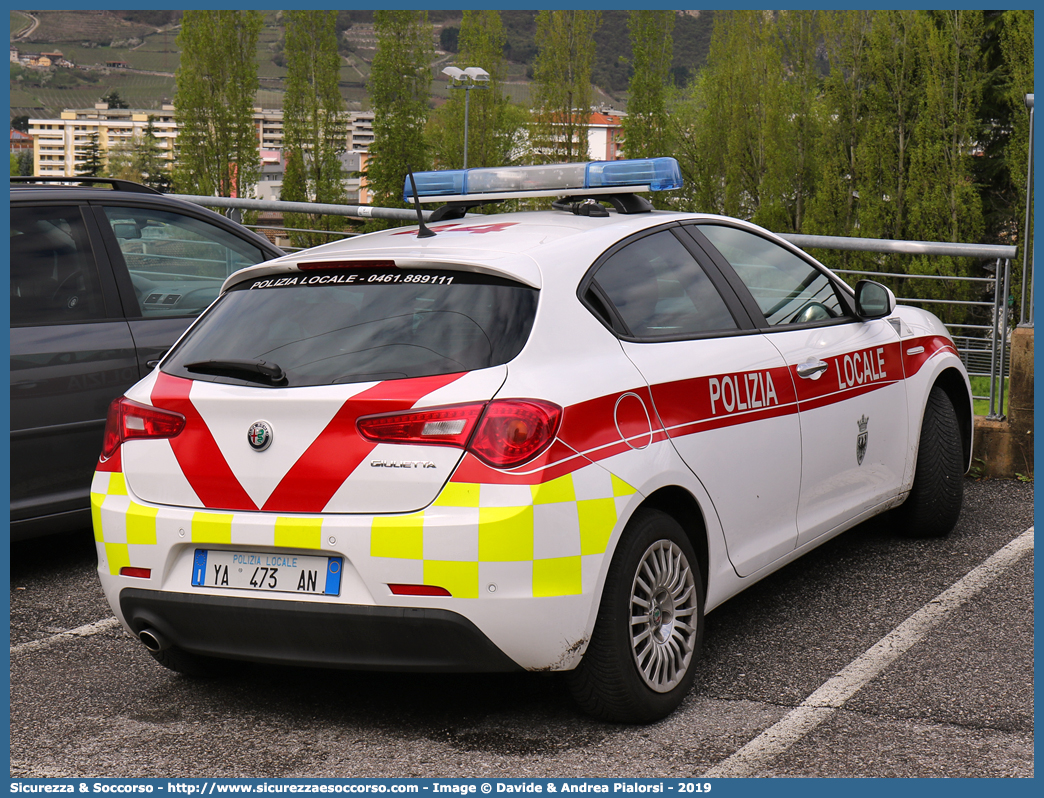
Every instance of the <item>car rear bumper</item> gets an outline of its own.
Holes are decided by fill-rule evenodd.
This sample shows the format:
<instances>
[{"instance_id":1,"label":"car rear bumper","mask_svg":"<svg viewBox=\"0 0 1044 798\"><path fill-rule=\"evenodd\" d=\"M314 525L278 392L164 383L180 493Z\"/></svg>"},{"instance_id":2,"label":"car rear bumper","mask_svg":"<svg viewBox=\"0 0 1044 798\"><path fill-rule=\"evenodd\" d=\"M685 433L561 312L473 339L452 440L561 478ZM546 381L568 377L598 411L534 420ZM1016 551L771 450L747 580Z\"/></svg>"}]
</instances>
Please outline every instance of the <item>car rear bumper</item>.
<instances>
[{"instance_id":1,"label":"car rear bumper","mask_svg":"<svg viewBox=\"0 0 1044 798\"><path fill-rule=\"evenodd\" d=\"M276 664L351 669L442 672L499 672L522 669L499 649L469 620L449 610L292 602L266 599L196 595L128 588L119 593L120 608L128 626L136 636L146 629L169 645L197 654Z\"/></svg>"}]
</instances>

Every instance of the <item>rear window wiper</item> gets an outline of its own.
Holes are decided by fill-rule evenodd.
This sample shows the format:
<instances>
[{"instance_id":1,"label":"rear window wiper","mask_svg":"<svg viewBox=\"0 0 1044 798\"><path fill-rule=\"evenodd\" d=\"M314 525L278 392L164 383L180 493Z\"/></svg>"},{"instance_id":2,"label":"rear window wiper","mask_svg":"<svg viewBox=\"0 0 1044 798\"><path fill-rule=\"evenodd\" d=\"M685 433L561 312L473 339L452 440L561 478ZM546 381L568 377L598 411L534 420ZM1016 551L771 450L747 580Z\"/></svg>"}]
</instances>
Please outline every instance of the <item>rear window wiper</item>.
<instances>
[{"instance_id":1,"label":"rear window wiper","mask_svg":"<svg viewBox=\"0 0 1044 798\"><path fill-rule=\"evenodd\" d=\"M184 368L190 372L210 374L263 383L275 386L285 386L287 382L286 374L279 365L261 360L231 359L215 359L186 364Z\"/></svg>"}]
</instances>

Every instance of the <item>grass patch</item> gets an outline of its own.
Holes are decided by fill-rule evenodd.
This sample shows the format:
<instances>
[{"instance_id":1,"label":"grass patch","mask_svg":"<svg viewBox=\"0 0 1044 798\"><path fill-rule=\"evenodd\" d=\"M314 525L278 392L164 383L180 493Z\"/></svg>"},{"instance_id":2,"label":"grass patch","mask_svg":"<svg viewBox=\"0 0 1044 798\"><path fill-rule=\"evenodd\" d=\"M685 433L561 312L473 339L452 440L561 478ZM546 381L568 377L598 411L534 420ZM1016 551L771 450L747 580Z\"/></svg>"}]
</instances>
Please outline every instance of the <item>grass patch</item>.
<instances>
[{"instance_id":1,"label":"grass patch","mask_svg":"<svg viewBox=\"0 0 1044 798\"><path fill-rule=\"evenodd\" d=\"M982 376L972 376L970 379L973 396L984 396L988 398L974 400L974 415L985 416L989 414L990 377ZM1009 379L1004 378L1004 406L997 409L998 414L1006 415L1009 401ZM996 384L995 397L999 399L1000 384Z\"/></svg>"}]
</instances>

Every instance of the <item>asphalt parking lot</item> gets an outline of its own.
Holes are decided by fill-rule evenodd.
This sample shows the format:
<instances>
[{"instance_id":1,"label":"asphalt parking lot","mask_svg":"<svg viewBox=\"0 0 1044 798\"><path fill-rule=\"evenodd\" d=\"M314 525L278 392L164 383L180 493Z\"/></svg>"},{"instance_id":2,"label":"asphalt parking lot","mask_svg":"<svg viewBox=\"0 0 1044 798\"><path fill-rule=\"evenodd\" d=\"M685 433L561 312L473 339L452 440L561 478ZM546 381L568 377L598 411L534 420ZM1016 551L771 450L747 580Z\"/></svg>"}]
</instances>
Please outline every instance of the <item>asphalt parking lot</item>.
<instances>
[{"instance_id":1,"label":"asphalt parking lot","mask_svg":"<svg viewBox=\"0 0 1044 798\"><path fill-rule=\"evenodd\" d=\"M555 674L456 676L321 671L243 665L233 678L193 681L165 670L115 624L94 575L94 548L89 532L13 544L11 555L11 777L683 777L1033 777L1033 485L1017 481L967 481L963 517L950 537L938 542L897 538L886 518L859 526L762 581L708 616L700 673L691 695L671 718L647 727L615 726L591 720L578 712Z\"/></svg>"}]
</instances>

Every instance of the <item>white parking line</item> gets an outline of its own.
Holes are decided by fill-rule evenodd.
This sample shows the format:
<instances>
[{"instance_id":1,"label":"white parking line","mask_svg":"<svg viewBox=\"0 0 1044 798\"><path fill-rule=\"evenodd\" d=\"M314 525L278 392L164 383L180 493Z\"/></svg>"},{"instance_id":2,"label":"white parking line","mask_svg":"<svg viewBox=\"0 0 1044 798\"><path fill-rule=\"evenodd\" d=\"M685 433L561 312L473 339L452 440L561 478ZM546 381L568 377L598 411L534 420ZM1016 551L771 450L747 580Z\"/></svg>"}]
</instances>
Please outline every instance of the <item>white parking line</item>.
<instances>
[{"instance_id":1,"label":"white parking line","mask_svg":"<svg viewBox=\"0 0 1044 798\"><path fill-rule=\"evenodd\" d=\"M1030 528L932 600L830 679L778 722L711 769L702 774L701 778L751 777L777 757L785 752L832 715L850 698L919 641L949 614L972 598L1034 547L1034 527Z\"/></svg>"},{"instance_id":2,"label":"white parking line","mask_svg":"<svg viewBox=\"0 0 1044 798\"><path fill-rule=\"evenodd\" d=\"M115 617L111 617L45 638L11 646L10 651L11 655L47 648L69 639L102 633L119 626L119 622Z\"/></svg>"}]
</instances>

